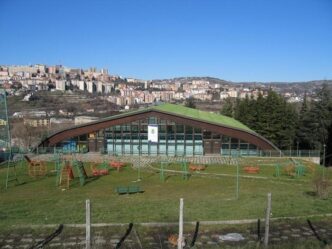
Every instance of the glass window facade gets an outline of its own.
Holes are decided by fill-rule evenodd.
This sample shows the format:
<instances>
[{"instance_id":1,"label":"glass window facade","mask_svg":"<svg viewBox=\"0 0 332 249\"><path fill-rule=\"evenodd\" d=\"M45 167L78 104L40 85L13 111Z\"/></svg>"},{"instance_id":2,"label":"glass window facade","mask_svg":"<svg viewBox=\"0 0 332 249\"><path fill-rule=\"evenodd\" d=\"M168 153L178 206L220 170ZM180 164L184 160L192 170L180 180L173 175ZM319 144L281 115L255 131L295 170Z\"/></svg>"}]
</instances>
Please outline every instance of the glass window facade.
<instances>
[{"instance_id":1,"label":"glass window facade","mask_svg":"<svg viewBox=\"0 0 332 249\"><path fill-rule=\"evenodd\" d=\"M58 145L64 148L73 149L80 151L83 149L91 151L103 151L111 154L120 155L128 154L137 155L159 155L182 156L191 156L209 154L217 154L226 156L239 154L244 155L255 155L259 154L258 148L254 145L241 140L199 128L173 122L155 117L151 117L133 122L121 125L117 125L97 132L84 135L65 141ZM158 142L154 143L148 142L148 124L158 125Z\"/></svg>"}]
</instances>

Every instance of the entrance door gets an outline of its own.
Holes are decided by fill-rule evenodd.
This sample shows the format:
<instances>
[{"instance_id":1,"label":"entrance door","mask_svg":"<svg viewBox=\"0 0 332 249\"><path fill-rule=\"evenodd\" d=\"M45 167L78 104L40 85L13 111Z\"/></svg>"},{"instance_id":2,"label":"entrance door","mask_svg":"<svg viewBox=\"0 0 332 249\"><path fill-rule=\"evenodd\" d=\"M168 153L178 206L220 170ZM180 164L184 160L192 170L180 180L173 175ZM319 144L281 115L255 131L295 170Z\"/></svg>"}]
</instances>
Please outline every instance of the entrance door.
<instances>
[{"instance_id":1,"label":"entrance door","mask_svg":"<svg viewBox=\"0 0 332 249\"><path fill-rule=\"evenodd\" d=\"M88 143L89 149L89 151L92 152L97 152L96 140L94 139L89 139L89 145Z\"/></svg>"},{"instance_id":2,"label":"entrance door","mask_svg":"<svg viewBox=\"0 0 332 249\"><path fill-rule=\"evenodd\" d=\"M220 140L214 140L213 143L213 154L220 154L221 152L221 144Z\"/></svg>"},{"instance_id":3,"label":"entrance door","mask_svg":"<svg viewBox=\"0 0 332 249\"><path fill-rule=\"evenodd\" d=\"M221 146L220 140L214 139L210 139L208 140L204 140L204 154L220 154Z\"/></svg>"},{"instance_id":4,"label":"entrance door","mask_svg":"<svg viewBox=\"0 0 332 249\"><path fill-rule=\"evenodd\" d=\"M204 140L204 152L205 156L207 154L212 154L213 152L213 144L211 140Z\"/></svg>"}]
</instances>

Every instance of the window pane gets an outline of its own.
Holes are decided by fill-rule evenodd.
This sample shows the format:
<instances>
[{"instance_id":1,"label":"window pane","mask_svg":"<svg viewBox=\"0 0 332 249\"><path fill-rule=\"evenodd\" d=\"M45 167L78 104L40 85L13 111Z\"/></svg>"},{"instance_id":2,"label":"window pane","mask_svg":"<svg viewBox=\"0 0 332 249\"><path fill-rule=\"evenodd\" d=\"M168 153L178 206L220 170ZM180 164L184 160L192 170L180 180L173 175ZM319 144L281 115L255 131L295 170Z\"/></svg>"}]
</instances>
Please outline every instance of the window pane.
<instances>
[{"instance_id":1,"label":"window pane","mask_svg":"<svg viewBox=\"0 0 332 249\"><path fill-rule=\"evenodd\" d=\"M157 118L155 117L149 117L148 122L150 124L157 124Z\"/></svg>"},{"instance_id":2,"label":"window pane","mask_svg":"<svg viewBox=\"0 0 332 249\"><path fill-rule=\"evenodd\" d=\"M192 143L193 137L193 135L185 135L185 137L188 142L189 139Z\"/></svg>"},{"instance_id":3,"label":"window pane","mask_svg":"<svg viewBox=\"0 0 332 249\"><path fill-rule=\"evenodd\" d=\"M236 138L231 138L231 143L238 143L238 139Z\"/></svg>"},{"instance_id":4,"label":"window pane","mask_svg":"<svg viewBox=\"0 0 332 249\"><path fill-rule=\"evenodd\" d=\"M202 133L201 128L194 128L194 132L197 133Z\"/></svg>"},{"instance_id":5,"label":"window pane","mask_svg":"<svg viewBox=\"0 0 332 249\"><path fill-rule=\"evenodd\" d=\"M203 138L206 139L211 139L211 134L212 136L211 132L207 131L206 130L203 134Z\"/></svg>"},{"instance_id":6,"label":"window pane","mask_svg":"<svg viewBox=\"0 0 332 249\"><path fill-rule=\"evenodd\" d=\"M212 137L214 139L220 139L221 138L220 134L213 134Z\"/></svg>"},{"instance_id":7,"label":"window pane","mask_svg":"<svg viewBox=\"0 0 332 249\"><path fill-rule=\"evenodd\" d=\"M222 142L224 143L228 143L230 141L230 137L223 135L222 138Z\"/></svg>"},{"instance_id":8,"label":"window pane","mask_svg":"<svg viewBox=\"0 0 332 249\"><path fill-rule=\"evenodd\" d=\"M176 132L179 133L184 133L184 126L182 125L177 125L176 128Z\"/></svg>"},{"instance_id":9,"label":"window pane","mask_svg":"<svg viewBox=\"0 0 332 249\"><path fill-rule=\"evenodd\" d=\"M174 133L174 126L168 125L167 126L167 133L169 134Z\"/></svg>"},{"instance_id":10,"label":"window pane","mask_svg":"<svg viewBox=\"0 0 332 249\"><path fill-rule=\"evenodd\" d=\"M248 149L248 144L240 144L240 149L244 149L242 150L247 149Z\"/></svg>"},{"instance_id":11,"label":"window pane","mask_svg":"<svg viewBox=\"0 0 332 249\"><path fill-rule=\"evenodd\" d=\"M138 131L138 125L132 125L132 131L133 133L137 133Z\"/></svg>"},{"instance_id":12,"label":"window pane","mask_svg":"<svg viewBox=\"0 0 332 249\"><path fill-rule=\"evenodd\" d=\"M159 128L159 132L162 133L166 133L166 126L164 125L160 125Z\"/></svg>"},{"instance_id":13,"label":"window pane","mask_svg":"<svg viewBox=\"0 0 332 249\"><path fill-rule=\"evenodd\" d=\"M185 129L185 133L188 134L192 134L193 132L193 128L190 126L186 126Z\"/></svg>"}]
</instances>

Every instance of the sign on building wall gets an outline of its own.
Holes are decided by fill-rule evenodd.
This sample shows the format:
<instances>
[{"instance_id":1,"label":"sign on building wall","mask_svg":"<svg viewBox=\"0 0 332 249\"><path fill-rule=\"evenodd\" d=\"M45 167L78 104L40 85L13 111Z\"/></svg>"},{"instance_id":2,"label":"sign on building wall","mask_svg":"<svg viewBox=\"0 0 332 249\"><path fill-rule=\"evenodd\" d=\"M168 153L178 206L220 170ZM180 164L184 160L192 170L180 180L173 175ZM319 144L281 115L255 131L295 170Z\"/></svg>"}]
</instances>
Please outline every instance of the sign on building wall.
<instances>
[{"instance_id":1,"label":"sign on building wall","mask_svg":"<svg viewBox=\"0 0 332 249\"><path fill-rule=\"evenodd\" d=\"M158 125L148 125L148 141L151 142L158 143Z\"/></svg>"}]
</instances>

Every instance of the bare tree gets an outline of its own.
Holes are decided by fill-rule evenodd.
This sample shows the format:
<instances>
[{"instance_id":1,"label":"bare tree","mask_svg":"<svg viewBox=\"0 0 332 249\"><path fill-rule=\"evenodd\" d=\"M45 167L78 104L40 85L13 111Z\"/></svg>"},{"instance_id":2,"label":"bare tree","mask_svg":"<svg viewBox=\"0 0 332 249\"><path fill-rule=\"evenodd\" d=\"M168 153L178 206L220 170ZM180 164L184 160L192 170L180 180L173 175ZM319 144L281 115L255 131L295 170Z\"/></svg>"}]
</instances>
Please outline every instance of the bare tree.
<instances>
[{"instance_id":1,"label":"bare tree","mask_svg":"<svg viewBox=\"0 0 332 249\"><path fill-rule=\"evenodd\" d=\"M44 127L33 127L28 124L24 124L23 122L17 122L12 124L11 134L14 145L20 147L27 149L37 146L41 139L47 135L47 129Z\"/></svg>"}]
</instances>

